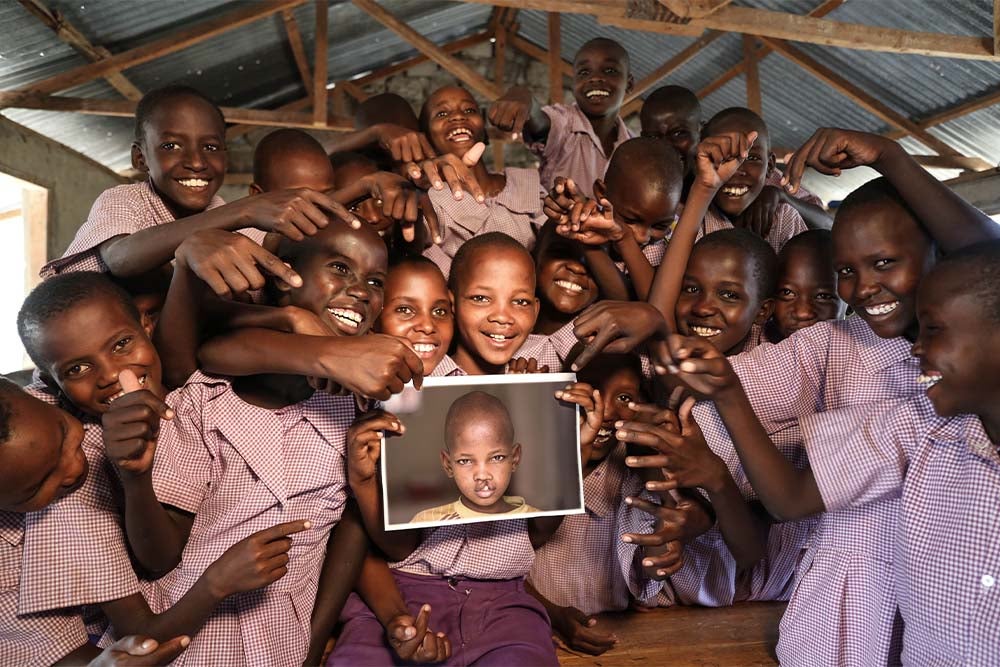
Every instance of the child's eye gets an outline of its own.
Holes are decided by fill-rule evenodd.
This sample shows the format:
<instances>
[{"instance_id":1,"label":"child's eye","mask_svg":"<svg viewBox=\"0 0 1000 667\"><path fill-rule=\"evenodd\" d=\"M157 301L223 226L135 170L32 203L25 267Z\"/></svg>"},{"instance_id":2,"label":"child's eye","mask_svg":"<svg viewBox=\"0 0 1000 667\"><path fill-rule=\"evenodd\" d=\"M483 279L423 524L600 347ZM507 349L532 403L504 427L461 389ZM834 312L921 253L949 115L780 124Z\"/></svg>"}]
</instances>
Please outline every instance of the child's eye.
<instances>
[{"instance_id":1,"label":"child's eye","mask_svg":"<svg viewBox=\"0 0 1000 667\"><path fill-rule=\"evenodd\" d=\"M485 304L490 302L490 298L484 295L475 294L477 295L472 295L467 298L477 304Z\"/></svg>"},{"instance_id":2,"label":"child's eye","mask_svg":"<svg viewBox=\"0 0 1000 667\"><path fill-rule=\"evenodd\" d=\"M675 138L687 137L690 133L686 130L677 129L679 130L674 130L669 134Z\"/></svg>"},{"instance_id":3,"label":"child's eye","mask_svg":"<svg viewBox=\"0 0 1000 667\"><path fill-rule=\"evenodd\" d=\"M531 300L522 298L520 299L515 299L511 302L515 305L521 307L527 307L531 305Z\"/></svg>"},{"instance_id":4,"label":"child's eye","mask_svg":"<svg viewBox=\"0 0 1000 667\"><path fill-rule=\"evenodd\" d=\"M732 290L720 290L719 295L723 298L729 300L740 300L740 295L736 292Z\"/></svg>"},{"instance_id":5,"label":"child's eye","mask_svg":"<svg viewBox=\"0 0 1000 667\"><path fill-rule=\"evenodd\" d=\"M160 144L159 149L169 151L178 149L180 145L175 142L165 142Z\"/></svg>"},{"instance_id":6,"label":"child's eye","mask_svg":"<svg viewBox=\"0 0 1000 667\"><path fill-rule=\"evenodd\" d=\"M620 393L616 398L617 401L627 405L628 403L633 401L633 397L626 393Z\"/></svg>"},{"instance_id":7,"label":"child's eye","mask_svg":"<svg viewBox=\"0 0 1000 667\"><path fill-rule=\"evenodd\" d=\"M845 277L852 275L854 271L851 267L841 267L836 270L838 275L838 276Z\"/></svg>"},{"instance_id":8,"label":"child's eye","mask_svg":"<svg viewBox=\"0 0 1000 667\"><path fill-rule=\"evenodd\" d=\"M692 285L685 285L681 288L683 293L692 294L698 293L700 290L698 286Z\"/></svg>"},{"instance_id":9,"label":"child's eye","mask_svg":"<svg viewBox=\"0 0 1000 667\"><path fill-rule=\"evenodd\" d=\"M456 464L461 466L468 465L471 461L470 459L466 458L460 458L455 461Z\"/></svg>"},{"instance_id":10,"label":"child's eye","mask_svg":"<svg viewBox=\"0 0 1000 667\"><path fill-rule=\"evenodd\" d=\"M113 346L113 352L120 352L126 349L132 341L133 339L130 335L117 340Z\"/></svg>"},{"instance_id":11,"label":"child's eye","mask_svg":"<svg viewBox=\"0 0 1000 667\"><path fill-rule=\"evenodd\" d=\"M411 307L406 305L402 305L395 308L394 312L402 315L411 316L415 314L415 310Z\"/></svg>"},{"instance_id":12,"label":"child's eye","mask_svg":"<svg viewBox=\"0 0 1000 667\"><path fill-rule=\"evenodd\" d=\"M75 364L67 368L64 372L65 377L75 377L81 375L89 369L89 365L85 364Z\"/></svg>"},{"instance_id":13,"label":"child's eye","mask_svg":"<svg viewBox=\"0 0 1000 667\"><path fill-rule=\"evenodd\" d=\"M341 274L345 274L349 273L349 267L345 264L341 262L331 262L328 267Z\"/></svg>"},{"instance_id":14,"label":"child's eye","mask_svg":"<svg viewBox=\"0 0 1000 667\"><path fill-rule=\"evenodd\" d=\"M440 318L447 318L451 316L450 309L439 307L435 308L431 311L433 316Z\"/></svg>"},{"instance_id":15,"label":"child's eye","mask_svg":"<svg viewBox=\"0 0 1000 667\"><path fill-rule=\"evenodd\" d=\"M836 295L830 293L824 292L820 292L822 293L817 293L815 299L823 301L831 301L837 299Z\"/></svg>"},{"instance_id":16,"label":"child's eye","mask_svg":"<svg viewBox=\"0 0 1000 667\"><path fill-rule=\"evenodd\" d=\"M502 462L506 460L507 456L502 454L498 454L491 457L491 461L498 463Z\"/></svg>"},{"instance_id":17,"label":"child's eye","mask_svg":"<svg viewBox=\"0 0 1000 667\"><path fill-rule=\"evenodd\" d=\"M384 288L384 280L381 278L371 278L367 281L370 286L380 290Z\"/></svg>"},{"instance_id":18,"label":"child's eye","mask_svg":"<svg viewBox=\"0 0 1000 667\"><path fill-rule=\"evenodd\" d=\"M762 160L762 159L759 155L751 154L746 158L746 161L757 162L763 161Z\"/></svg>"},{"instance_id":19,"label":"child's eye","mask_svg":"<svg viewBox=\"0 0 1000 667\"><path fill-rule=\"evenodd\" d=\"M204 150L211 152L215 152L219 151L223 149L221 145L213 143L203 145Z\"/></svg>"},{"instance_id":20,"label":"child's eye","mask_svg":"<svg viewBox=\"0 0 1000 667\"><path fill-rule=\"evenodd\" d=\"M613 75L618 73L617 69L609 67L604 69L604 73L609 75Z\"/></svg>"},{"instance_id":21,"label":"child's eye","mask_svg":"<svg viewBox=\"0 0 1000 667\"><path fill-rule=\"evenodd\" d=\"M795 297L795 293L791 290L787 288L779 288L778 293L779 298L786 299L790 299Z\"/></svg>"},{"instance_id":22,"label":"child's eye","mask_svg":"<svg viewBox=\"0 0 1000 667\"><path fill-rule=\"evenodd\" d=\"M470 107L463 109L463 113L468 114L475 114L479 113L479 109L475 107Z\"/></svg>"},{"instance_id":23,"label":"child's eye","mask_svg":"<svg viewBox=\"0 0 1000 667\"><path fill-rule=\"evenodd\" d=\"M882 258L877 260L876 260L874 264L875 268L880 269L886 268L896 261L890 258Z\"/></svg>"},{"instance_id":24,"label":"child's eye","mask_svg":"<svg viewBox=\"0 0 1000 667\"><path fill-rule=\"evenodd\" d=\"M584 68L579 70L576 73L578 77L584 77L589 76L591 70L587 69Z\"/></svg>"},{"instance_id":25,"label":"child's eye","mask_svg":"<svg viewBox=\"0 0 1000 667\"><path fill-rule=\"evenodd\" d=\"M436 118L443 118L448 116L448 112L445 110L440 110L442 111L438 111L435 115Z\"/></svg>"}]
</instances>

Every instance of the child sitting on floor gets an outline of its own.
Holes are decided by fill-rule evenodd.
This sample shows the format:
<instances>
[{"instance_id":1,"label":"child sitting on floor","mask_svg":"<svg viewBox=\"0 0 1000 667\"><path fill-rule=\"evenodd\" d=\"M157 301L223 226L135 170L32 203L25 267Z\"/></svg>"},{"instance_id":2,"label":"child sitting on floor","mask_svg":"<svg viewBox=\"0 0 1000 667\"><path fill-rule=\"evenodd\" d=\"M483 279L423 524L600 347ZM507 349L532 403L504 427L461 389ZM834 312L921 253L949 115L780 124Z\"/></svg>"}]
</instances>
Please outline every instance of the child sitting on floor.
<instances>
[{"instance_id":1,"label":"child sitting on floor","mask_svg":"<svg viewBox=\"0 0 1000 667\"><path fill-rule=\"evenodd\" d=\"M445 447L440 453L442 467L446 476L454 481L460 495L459 499L441 506L422 510L413 517L411 523L494 517L498 515L520 514L540 511L525 502L524 497L504 495L521 459L521 444L515 441L513 424L506 406L498 398L476 390L454 400L447 413L444 428Z\"/></svg>"}]
</instances>

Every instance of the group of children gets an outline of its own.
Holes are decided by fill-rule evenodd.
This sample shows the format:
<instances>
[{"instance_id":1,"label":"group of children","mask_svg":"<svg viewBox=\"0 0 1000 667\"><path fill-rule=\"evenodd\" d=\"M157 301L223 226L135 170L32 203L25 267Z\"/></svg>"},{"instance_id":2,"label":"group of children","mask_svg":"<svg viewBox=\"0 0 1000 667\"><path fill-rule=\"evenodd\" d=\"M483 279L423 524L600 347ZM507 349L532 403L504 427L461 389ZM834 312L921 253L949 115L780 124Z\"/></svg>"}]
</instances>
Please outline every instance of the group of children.
<instances>
[{"instance_id":1,"label":"group of children","mask_svg":"<svg viewBox=\"0 0 1000 667\"><path fill-rule=\"evenodd\" d=\"M557 665L553 632L571 649L599 655L619 641L594 618L599 612L684 604L720 606L743 600L787 600L777 652L790 665L992 664L1000 653L1000 454L1000 361L1000 228L921 169L894 141L864 133L822 128L777 171L765 122L748 108L729 108L704 122L696 96L674 85L652 92L641 110L642 136L632 139L619 114L632 82L627 52L610 39L588 41L574 58L574 104L540 107L525 88L512 88L484 114L470 92L453 85L432 92L418 114L391 94L368 99L332 155L302 131L278 130L257 145L250 196L228 205L216 196L226 171L225 124L218 107L194 89L172 86L148 93L137 106L133 164L149 179L101 193L65 256L48 264L18 316L19 334L38 371L26 389L0 380L0 663L255 665L436 663L482 665ZM406 423L377 404L427 376L545 372L576 370L578 379L552 397L578 406L585 514L506 520L387 532L377 467L382 439L405 431ZM864 164L882 174L846 197L833 219L799 184L805 166L831 175ZM531 146L542 166L491 172L482 158L487 122ZM474 427L500 423L490 397L471 394ZM456 439L488 437L455 428L442 444L444 458Z\"/></svg>"}]
</instances>

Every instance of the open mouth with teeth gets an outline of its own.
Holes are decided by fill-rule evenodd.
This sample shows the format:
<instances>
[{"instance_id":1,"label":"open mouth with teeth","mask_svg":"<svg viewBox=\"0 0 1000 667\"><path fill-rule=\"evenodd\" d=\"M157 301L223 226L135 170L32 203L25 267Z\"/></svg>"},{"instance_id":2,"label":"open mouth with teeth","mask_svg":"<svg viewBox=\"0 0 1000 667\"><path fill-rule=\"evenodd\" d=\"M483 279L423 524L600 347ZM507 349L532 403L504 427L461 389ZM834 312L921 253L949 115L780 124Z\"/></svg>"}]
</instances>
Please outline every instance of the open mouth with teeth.
<instances>
[{"instance_id":1,"label":"open mouth with teeth","mask_svg":"<svg viewBox=\"0 0 1000 667\"><path fill-rule=\"evenodd\" d=\"M364 316L360 313L350 309L331 307L326 309L335 322L340 325L349 332L354 332L358 330L364 320Z\"/></svg>"},{"instance_id":2,"label":"open mouth with teeth","mask_svg":"<svg viewBox=\"0 0 1000 667\"><path fill-rule=\"evenodd\" d=\"M412 346L417 355L424 359L433 357L440 346L438 343L425 342L414 342Z\"/></svg>"},{"instance_id":3,"label":"open mouth with teeth","mask_svg":"<svg viewBox=\"0 0 1000 667\"><path fill-rule=\"evenodd\" d=\"M496 489L492 483L483 483L481 484L477 484L474 492L476 496L482 499L487 499L493 496Z\"/></svg>"},{"instance_id":4,"label":"open mouth with teeth","mask_svg":"<svg viewBox=\"0 0 1000 667\"><path fill-rule=\"evenodd\" d=\"M567 280L558 279L553 281L556 286L572 294L581 294L584 290L584 286L578 284Z\"/></svg>"},{"instance_id":5,"label":"open mouth with teeth","mask_svg":"<svg viewBox=\"0 0 1000 667\"><path fill-rule=\"evenodd\" d=\"M942 375L936 371L926 371L920 373L916 379L916 382L923 387L925 391L929 391L933 387L942 380Z\"/></svg>"},{"instance_id":6,"label":"open mouth with teeth","mask_svg":"<svg viewBox=\"0 0 1000 667\"><path fill-rule=\"evenodd\" d=\"M183 179L175 179L179 184L187 188L194 189L203 189L208 187L210 181L200 178L185 178Z\"/></svg>"},{"instance_id":7,"label":"open mouth with teeth","mask_svg":"<svg viewBox=\"0 0 1000 667\"><path fill-rule=\"evenodd\" d=\"M741 185L728 185L721 188L720 192L725 196L735 198L739 198L745 196L750 190L749 186Z\"/></svg>"},{"instance_id":8,"label":"open mouth with teeth","mask_svg":"<svg viewBox=\"0 0 1000 667\"><path fill-rule=\"evenodd\" d=\"M863 307L867 315L874 317L886 315L894 311L899 305L899 300L886 303L879 304Z\"/></svg>"},{"instance_id":9,"label":"open mouth with teeth","mask_svg":"<svg viewBox=\"0 0 1000 667\"><path fill-rule=\"evenodd\" d=\"M456 143L466 143L472 141L473 137L473 133L469 128L463 127L458 127L449 131L446 135L446 140Z\"/></svg>"},{"instance_id":10,"label":"open mouth with teeth","mask_svg":"<svg viewBox=\"0 0 1000 667\"><path fill-rule=\"evenodd\" d=\"M125 391L120 388L118 392L100 401L103 405L110 405L112 402L125 395ZM138 378L139 385L144 387L148 376L144 374Z\"/></svg>"},{"instance_id":11,"label":"open mouth with teeth","mask_svg":"<svg viewBox=\"0 0 1000 667\"><path fill-rule=\"evenodd\" d=\"M690 325L690 331L694 334L700 337L704 337L708 338L717 336L721 334L723 330L719 328L695 325Z\"/></svg>"},{"instance_id":12,"label":"open mouth with teeth","mask_svg":"<svg viewBox=\"0 0 1000 667\"><path fill-rule=\"evenodd\" d=\"M512 342L518 337L514 334L505 334L499 333L481 332L483 336L489 340L494 347L503 348L509 347Z\"/></svg>"},{"instance_id":13,"label":"open mouth with teeth","mask_svg":"<svg viewBox=\"0 0 1000 667\"><path fill-rule=\"evenodd\" d=\"M608 443L612 438L614 431L610 423L604 423L599 430L594 441L594 446L600 447Z\"/></svg>"},{"instance_id":14,"label":"open mouth with teeth","mask_svg":"<svg viewBox=\"0 0 1000 667\"><path fill-rule=\"evenodd\" d=\"M602 89L598 89L594 88L584 93L585 98L589 100L600 99L605 99L610 97L610 91Z\"/></svg>"}]
</instances>

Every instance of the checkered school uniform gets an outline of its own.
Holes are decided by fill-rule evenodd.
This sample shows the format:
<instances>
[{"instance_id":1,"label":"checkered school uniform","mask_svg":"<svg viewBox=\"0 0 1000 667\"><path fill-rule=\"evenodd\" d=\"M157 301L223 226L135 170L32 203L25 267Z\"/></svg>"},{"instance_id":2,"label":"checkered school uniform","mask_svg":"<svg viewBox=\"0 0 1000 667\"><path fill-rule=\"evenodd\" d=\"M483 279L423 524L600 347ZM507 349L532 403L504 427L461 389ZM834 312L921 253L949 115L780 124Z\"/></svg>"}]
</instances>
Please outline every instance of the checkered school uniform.
<instances>
[{"instance_id":1,"label":"checkered school uniform","mask_svg":"<svg viewBox=\"0 0 1000 667\"><path fill-rule=\"evenodd\" d=\"M573 179L581 193L588 197L593 197L593 184L596 179L603 179L611 156L607 155L589 120L576 103L570 105L560 104L543 106L542 110L550 119L550 129L545 142L536 142L529 144L529 149L540 158L541 163L539 168L542 186L548 191L552 189L556 176ZM616 122L617 137L614 143L615 148L633 136L620 116Z\"/></svg>"},{"instance_id":2,"label":"checkered school uniform","mask_svg":"<svg viewBox=\"0 0 1000 667\"><path fill-rule=\"evenodd\" d=\"M177 664L278 665L301 665L309 644L311 614L330 530L339 521L347 495L345 435L355 416L354 396L338 397L319 391L304 401L275 410L250 405L238 397L228 380L197 373L166 399L176 413L173 419L161 423L153 474L154 489L160 502L197 514L179 566L157 582L168 606L176 603L225 550L251 534L289 520L309 519L313 527L293 536L287 575L263 589L232 596L220 603Z\"/></svg>"},{"instance_id":3,"label":"checkered school uniform","mask_svg":"<svg viewBox=\"0 0 1000 667\"><path fill-rule=\"evenodd\" d=\"M773 216L772 226L765 239L777 254L786 242L794 236L809 229L800 215L792 206L786 204L782 204L777 207ZM697 239L713 232L735 227L722 213L710 207L703 220L702 225L698 232Z\"/></svg>"},{"instance_id":4,"label":"checkered school uniform","mask_svg":"<svg viewBox=\"0 0 1000 667\"><path fill-rule=\"evenodd\" d=\"M48 263L40 271L41 278L47 278L60 273L76 271L110 271L100 256L99 246L112 237L131 234L138 231L175 221L175 217L148 181L116 186L102 192L95 201L86 221L79 229L74 239L61 257ZM264 231L249 228L240 231L256 242L261 243L264 237ZM225 204L224 199L215 195L206 210L214 209Z\"/></svg>"},{"instance_id":5,"label":"checkered school uniform","mask_svg":"<svg viewBox=\"0 0 1000 667\"><path fill-rule=\"evenodd\" d=\"M773 528L768 546L769 560L751 571L745 593L752 599L762 599L768 591L782 590L803 547L788 608L782 620L777 652L782 664L883 664L892 660L898 648L899 630L891 565L893 554L891 540L896 524L898 501L889 499L863 507L827 513L798 527L780 528L784 546L777 548L770 542L777 537ZM763 343L752 351L730 358L754 410L779 450L799 468L807 466L799 420L815 413L915 394L919 364L909 353L910 343L903 338L881 339L857 316L842 320L822 322L796 333L778 345ZM712 555L713 564L687 561L704 580L682 574L671 578L680 600L714 600L723 605L736 596L735 582L729 583L727 571L716 569L722 560L735 570L728 552ZM727 432L713 405L702 401L693 412L711 448L724 460L745 497L755 497ZM816 526L809 536L809 522L816 520ZM718 539L713 529L704 539Z\"/></svg>"},{"instance_id":6,"label":"checkered school uniform","mask_svg":"<svg viewBox=\"0 0 1000 667\"><path fill-rule=\"evenodd\" d=\"M937 416L929 399L922 393L907 400L853 408L803 419L802 427L816 481L829 513L900 498L899 531L886 537L893 542L895 578L899 605L904 621L903 663L918 665L996 665L1000 651L1000 481L1000 459L996 443L991 442L978 416L962 415L948 419Z\"/></svg>"},{"instance_id":7,"label":"checkered school uniform","mask_svg":"<svg viewBox=\"0 0 1000 667\"><path fill-rule=\"evenodd\" d=\"M28 614L117 600L140 592L139 583L131 563L122 526L122 519L116 499L115 473L105 455L101 427L95 424L86 424L82 448L89 462L88 476L81 488L43 509L25 515L22 575L17 608L19 614Z\"/></svg>"},{"instance_id":8,"label":"checkered school uniform","mask_svg":"<svg viewBox=\"0 0 1000 667\"><path fill-rule=\"evenodd\" d=\"M636 474L624 466L625 444L620 443L583 481L585 506L585 514L566 516L557 531L537 552L529 577L533 586L550 601L561 606L573 606L588 614L627 609L630 601L630 583L634 586L643 579L640 567L633 567L628 578L624 577L617 559L617 546L622 532L616 522L624 497L642 493L642 482Z\"/></svg>"},{"instance_id":9,"label":"checkered school uniform","mask_svg":"<svg viewBox=\"0 0 1000 667\"><path fill-rule=\"evenodd\" d=\"M792 196L805 202L823 208L824 205L821 199L816 195L800 185L798 189ZM765 185L769 185L781 188L784 191L784 187L780 184L784 174L778 169L769 170L765 180Z\"/></svg>"},{"instance_id":10,"label":"checkered school uniform","mask_svg":"<svg viewBox=\"0 0 1000 667\"><path fill-rule=\"evenodd\" d=\"M51 664L88 642L84 623L77 609L69 609L19 616L17 610L19 583L22 579L23 529L24 514L0 511L0 665L11 667L32 664Z\"/></svg>"},{"instance_id":11,"label":"checkered school uniform","mask_svg":"<svg viewBox=\"0 0 1000 667\"><path fill-rule=\"evenodd\" d=\"M530 250L534 246L537 230L546 220L541 206L545 193L540 186L538 173L536 169L510 168L504 170L506 185L497 195L480 203L470 196L466 196L461 200L455 200L448 189L427 191L439 220L443 236L443 242L425 250L424 255L436 263L447 278L450 270L451 259L462 245L471 238L490 232L501 232L510 236Z\"/></svg>"},{"instance_id":12,"label":"checkered school uniform","mask_svg":"<svg viewBox=\"0 0 1000 667\"><path fill-rule=\"evenodd\" d=\"M432 377L455 376L461 376L468 375L455 362L450 355L445 355L442 359L428 376Z\"/></svg>"}]
</instances>

